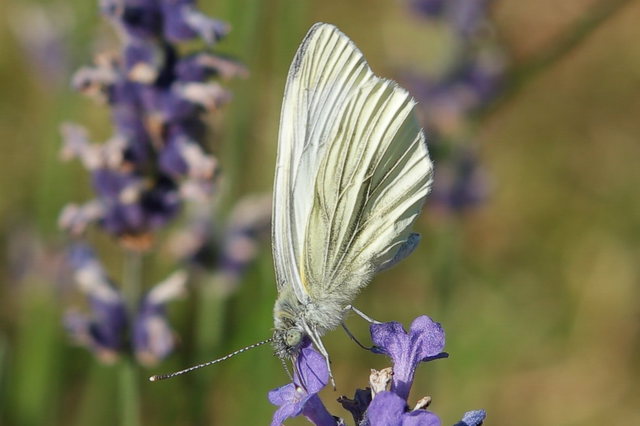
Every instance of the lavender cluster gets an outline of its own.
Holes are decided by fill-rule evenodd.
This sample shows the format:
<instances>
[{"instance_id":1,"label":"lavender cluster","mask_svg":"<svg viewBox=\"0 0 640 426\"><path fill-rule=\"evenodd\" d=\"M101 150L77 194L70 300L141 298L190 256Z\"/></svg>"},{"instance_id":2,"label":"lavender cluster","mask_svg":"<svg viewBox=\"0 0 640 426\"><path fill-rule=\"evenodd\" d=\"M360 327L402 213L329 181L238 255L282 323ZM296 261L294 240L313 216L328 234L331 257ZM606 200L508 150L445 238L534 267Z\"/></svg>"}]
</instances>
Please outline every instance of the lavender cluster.
<instances>
[{"instance_id":1,"label":"lavender cluster","mask_svg":"<svg viewBox=\"0 0 640 426\"><path fill-rule=\"evenodd\" d=\"M477 113L488 107L500 93L506 69L505 54L496 41L488 14L489 0L408 0L412 14L445 29L451 35L453 56L443 73L436 75L426 75L412 71L402 72L399 78L419 102L421 119L425 128L429 129L430 151L437 165L437 174L430 199L431 205L447 211L462 212L486 199L488 188L487 179L477 158L474 130Z\"/></svg>"},{"instance_id":2,"label":"lavender cluster","mask_svg":"<svg viewBox=\"0 0 640 426\"><path fill-rule=\"evenodd\" d=\"M232 60L203 50L181 56L175 43L200 37L211 46L228 32L227 24L207 17L194 8L194 0L101 0L101 11L117 31L124 45L117 54L103 53L96 58L95 66L80 69L73 78L73 87L109 105L115 134L103 144L92 144L82 126L68 124L63 127L64 147L63 158L79 158L91 174L95 199L82 205L72 204L63 209L60 219L61 226L74 234L81 234L90 223L95 222L129 248L144 250L150 248L153 233L176 216L185 200L207 200L211 193L216 163L203 144L205 134L204 113L218 109L230 98L230 94L211 77L227 78L246 74L246 69Z\"/></svg>"},{"instance_id":3,"label":"lavender cluster","mask_svg":"<svg viewBox=\"0 0 640 426\"><path fill-rule=\"evenodd\" d=\"M117 240L126 251L127 257L138 256L152 247L155 233L177 216L186 204L206 206L211 203L217 166L204 144L206 135L205 114L215 111L231 98L217 80L246 75L246 69L234 60L214 53L210 49L230 30L225 23L208 17L195 8L195 0L100 0L101 13L114 27L121 41L120 51L98 54L93 66L82 68L75 73L72 83L77 90L108 106L114 131L112 137L102 143L91 142L86 129L76 124L62 125L64 159L78 159L89 172L95 198L82 204L69 204L63 210L59 219L60 226L75 237L82 237L89 226L94 224ZM76 283L87 297L91 310L91 316L73 312L66 316L65 323L75 341L90 349L103 361L114 361L121 353L133 353L140 364L151 365L166 357L175 346L175 337L167 321L166 304L183 293L187 279L186 271L178 271L140 296L137 291L119 290L126 283L115 284L90 248L84 242L73 247L69 256ZM251 256L237 250L232 252L224 245L220 255L246 264ZM203 39L207 48L184 53L185 49L177 44L194 39ZM247 219L233 228L238 232L259 226Z\"/></svg>"},{"instance_id":4,"label":"lavender cluster","mask_svg":"<svg viewBox=\"0 0 640 426\"><path fill-rule=\"evenodd\" d=\"M420 316L414 320L408 333L398 322L376 323L370 326L371 337L374 344L370 351L379 354L384 354L391 359L393 366L380 371L372 370L369 388L356 390L352 399L343 396L337 400L350 412L357 426L441 426L441 420L436 414L426 409L431 401L431 397L422 397L411 409L408 400L416 369L420 363L447 357L447 353L443 352L445 341L444 332L439 323L426 316ZM323 356L314 350L310 342L306 342L296 360L293 382L271 391L268 396L270 402L278 407L273 417L272 426L281 425L286 419L302 415L314 424L321 426L334 426L347 424L343 420L330 414L317 394L329 383L329 373ZM484 410L468 411L455 426L480 426L487 415Z\"/></svg>"}]
</instances>

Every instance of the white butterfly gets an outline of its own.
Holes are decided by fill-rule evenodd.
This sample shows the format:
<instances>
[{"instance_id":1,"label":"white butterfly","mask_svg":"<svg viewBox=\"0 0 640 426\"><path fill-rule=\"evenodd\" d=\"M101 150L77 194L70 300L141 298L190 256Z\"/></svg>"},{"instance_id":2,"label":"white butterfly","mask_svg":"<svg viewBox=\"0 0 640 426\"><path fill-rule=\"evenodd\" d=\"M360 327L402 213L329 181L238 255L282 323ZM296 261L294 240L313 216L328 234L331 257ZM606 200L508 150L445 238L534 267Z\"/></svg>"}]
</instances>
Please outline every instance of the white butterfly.
<instances>
[{"instance_id":1,"label":"white butterfly","mask_svg":"<svg viewBox=\"0 0 640 426\"><path fill-rule=\"evenodd\" d=\"M272 236L278 295L274 310L275 331L272 339L276 355L283 359L296 356L304 336L308 336L328 361L328 355L320 338L328 331L340 325L348 308L360 289L367 285L375 272L390 266L408 255L417 245L419 235L410 233L410 227L420 212L432 180L432 167L423 133L416 120L414 112L415 102L405 90L392 81L375 76L359 50L349 38L332 25L319 23L311 28L298 50L289 71L282 108L274 190Z\"/></svg>"},{"instance_id":2,"label":"white butterfly","mask_svg":"<svg viewBox=\"0 0 640 426\"><path fill-rule=\"evenodd\" d=\"M419 241L419 235L410 233L410 227L420 212L432 180L432 166L423 134L414 115L415 102L406 91L392 81L377 77L371 71L362 54L349 38L332 25L319 23L312 27L300 46L289 71L282 109L274 192L272 236L277 285L279 295L274 307L274 337L240 349L221 358L173 373L151 376L150 381L163 380L223 361L255 347L271 342L277 356L283 360L294 357L298 353L304 337L308 336L325 357L330 371L328 354L320 337L341 323L348 308L361 313L350 306L358 291L369 283L375 272L391 266L411 253Z\"/></svg>"}]
</instances>

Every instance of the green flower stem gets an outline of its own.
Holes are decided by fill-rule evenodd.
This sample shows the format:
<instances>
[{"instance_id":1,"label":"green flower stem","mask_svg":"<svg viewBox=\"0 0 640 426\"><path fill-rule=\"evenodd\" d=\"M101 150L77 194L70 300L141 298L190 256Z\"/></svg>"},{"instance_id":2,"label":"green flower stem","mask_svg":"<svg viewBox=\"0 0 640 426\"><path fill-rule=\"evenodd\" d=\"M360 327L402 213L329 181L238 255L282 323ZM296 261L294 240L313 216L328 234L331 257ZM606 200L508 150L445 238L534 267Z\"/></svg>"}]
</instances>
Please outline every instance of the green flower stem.
<instances>
[{"instance_id":1,"label":"green flower stem","mask_svg":"<svg viewBox=\"0 0 640 426\"><path fill-rule=\"evenodd\" d=\"M120 402L121 416L121 424L124 426L137 426L141 425L140 418L139 374L133 354L129 354L120 361L119 370L119 383L118 383ZM123 293L129 314L129 318L133 318L139 302L141 292L142 272L142 256L139 252L129 251L125 251L123 274Z\"/></svg>"},{"instance_id":2,"label":"green flower stem","mask_svg":"<svg viewBox=\"0 0 640 426\"><path fill-rule=\"evenodd\" d=\"M121 415L120 424L123 426L138 426L141 424L140 419L140 402L138 382L138 376L137 366L131 357L124 358L119 367L119 391Z\"/></svg>"},{"instance_id":3,"label":"green flower stem","mask_svg":"<svg viewBox=\"0 0 640 426\"><path fill-rule=\"evenodd\" d=\"M500 96L492 106L479 114L481 116L490 114L515 96L530 82L547 69L564 58L578 47L610 18L623 9L632 0L600 0L557 37L546 47L521 64L513 68L507 77L506 85Z\"/></svg>"},{"instance_id":4,"label":"green flower stem","mask_svg":"<svg viewBox=\"0 0 640 426\"><path fill-rule=\"evenodd\" d=\"M206 277L200 276L200 286L198 294L198 304L196 312L196 343L194 364L204 362L226 354L219 352L225 325L225 318L228 296L221 291L220 283L215 275L210 275ZM207 407L203 395L207 394L208 387L212 384L211 377L216 374L215 368L221 366L215 366L211 368L206 368L193 375L190 382L190 386L195 396L191 400L191 409L194 425L209 425Z\"/></svg>"},{"instance_id":5,"label":"green flower stem","mask_svg":"<svg viewBox=\"0 0 640 426\"><path fill-rule=\"evenodd\" d=\"M141 292L142 256L139 252L126 250L125 254L123 272L123 293L129 314L133 314L137 309L137 305L139 301Z\"/></svg>"}]
</instances>

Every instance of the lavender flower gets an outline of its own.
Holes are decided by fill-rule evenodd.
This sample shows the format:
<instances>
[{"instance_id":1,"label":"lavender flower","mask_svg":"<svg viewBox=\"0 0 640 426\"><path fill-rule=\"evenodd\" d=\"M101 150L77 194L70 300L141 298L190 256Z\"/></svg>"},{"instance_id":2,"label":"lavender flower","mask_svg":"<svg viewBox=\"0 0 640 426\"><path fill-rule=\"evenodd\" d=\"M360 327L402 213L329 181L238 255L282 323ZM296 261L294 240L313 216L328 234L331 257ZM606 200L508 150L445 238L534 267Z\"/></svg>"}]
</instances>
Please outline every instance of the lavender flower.
<instances>
[{"instance_id":1,"label":"lavender flower","mask_svg":"<svg viewBox=\"0 0 640 426\"><path fill-rule=\"evenodd\" d=\"M368 409L365 424L372 426L440 426L441 424L439 417L433 413L422 409L418 409L410 411L408 409L406 400L394 393L389 391L385 391L378 394L373 400Z\"/></svg>"},{"instance_id":2,"label":"lavender flower","mask_svg":"<svg viewBox=\"0 0 640 426\"><path fill-rule=\"evenodd\" d=\"M391 390L404 399L408 398L410 389L414 379L415 371L419 363L449 356L442 351L445 340L444 332L439 323L434 322L428 316L421 316L414 320L408 334L399 322L391 322L371 325L370 328L372 340L375 345L373 349L374 353L381 353L391 357L394 366Z\"/></svg>"},{"instance_id":3,"label":"lavender flower","mask_svg":"<svg viewBox=\"0 0 640 426\"><path fill-rule=\"evenodd\" d=\"M186 281L186 274L181 271L176 272L164 281L153 287L142 299L136 312L129 313L122 295L109 277L91 249L84 245L75 245L70 253L69 259L74 272L75 281L88 298L92 314L88 316L74 311L68 313L65 318L65 324L73 340L94 352L99 359L108 363L114 362L122 353L133 352L140 363L146 365L154 365L169 354L175 345L175 338L169 326L165 310L166 303L180 296L184 292Z\"/></svg>"},{"instance_id":4,"label":"lavender flower","mask_svg":"<svg viewBox=\"0 0 640 426\"><path fill-rule=\"evenodd\" d=\"M302 414L315 424L323 426L335 426L338 422L326 409L317 394L329 382L329 374L324 357L314 350L307 339L299 353L294 370L294 382L268 392L268 399L273 404L279 406L273 417L271 425L276 426L282 424L285 420Z\"/></svg>"},{"instance_id":5,"label":"lavender flower","mask_svg":"<svg viewBox=\"0 0 640 426\"><path fill-rule=\"evenodd\" d=\"M176 344L176 339L167 319L166 308L166 303L181 296L185 291L185 286L187 279L187 274L183 271L176 271L164 281L156 285L142 297L134 323L132 332L133 336L132 341L133 349L138 362L144 365L151 366L156 364L170 354Z\"/></svg>"},{"instance_id":6,"label":"lavender flower","mask_svg":"<svg viewBox=\"0 0 640 426\"><path fill-rule=\"evenodd\" d=\"M195 52L181 57L174 43L200 37L210 45L222 38L229 31L226 24L206 17L194 8L194 1L166 0L102 0L100 9L122 37L123 46L119 55L99 55L94 66L81 69L74 75L73 83L76 88L109 105L115 130L115 136L100 146L90 142L84 129L74 125L63 126L64 143L63 154L65 158L79 158L92 175L92 185L97 198L84 205L70 205L62 212L60 225L75 234L83 232L89 223L97 222L106 232L117 237L126 246L142 250L149 248L154 230L164 226L178 214L185 200L206 200L210 197L217 168L216 162L207 152L203 144L204 130L203 113L217 109L229 100L230 94L216 82L208 81L213 77L227 78L246 75L246 70L236 61L207 52Z\"/></svg>"},{"instance_id":7,"label":"lavender flower","mask_svg":"<svg viewBox=\"0 0 640 426\"><path fill-rule=\"evenodd\" d=\"M92 318L76 312L69 312L65 318L65 324L72 338L79 344L88 348L94 352L99 359L109 363L116 360L124 345L124 335L128 322L125 302L120 293L109 278L91 249L86 246L79 245L72 248L69 258L71 266L75 270L74 277L79 287L87 296L92 312Z\"/></svg>"},{"instance_id":8,"label":"lavender flower","mask_svg":"<svg viewBox=\"0 0 640 426\"><path fill-rule=\"evenodd\" d=\"M486 9L490 0L410 0L410 7L414 10L429 18L436 19L442 19L446 21L457 31L462 35L467 36L473 35L478 29L486 18Z\"/></svg>"},{"instance_id":9,"label":"lavender flower","mask_svg":"<svg viewBox=\"0 0 640 426\"><path fill-rule=\"evenodd\" d=\"M370 387L356 390L353 399L342 396L337 400L351 413L357 426L441 426L441 421L437 415L425 409L432 402L430 397L421 398L415 405L413 409L409 409L408 399L417 366L422 363L449 356L443 350L445 341L442 326L425 315L414 319L408 333L398 322L378 323L370 325L371 336L375 345L371 351L389 356L393 364L393 368L387 368L380 371L372 370L369 380ZM269 400L279 408L273 416L272 426L281 424L284 420L301 414L317 425L330 425L345 424L342 420L330 415L316 394L327 384L329 377L324 358L307 341L296 361L294 382L269 392ZM464 418L455 426L480 426L486 415L482 409L465 413Z\"/></svg>"},{"instance_id":10,"label":"lavender flower","mask_svg":"<svg viewBox=\"0 0 640 426\"><path fill-rule=\"evenodd\" d=\"M230 93L212 78L225 79L248 74L246 69L234 60L208 51L192 51L182 54L176 43L200 38L210 47L224 37L229 29L227 24L207 17L196 9L194 0L100 0L100 10L119 34L122 44L118 54L97 54L93 66L81 68L74 76L72 83L75 88L108 107L114 129L112 137L101 143L91 141L87 130L78 125L66 123L61 129L64 141L61 155L64 160L78 159L90 174L94 198L83 204L68 204L61 213L58 223L74 237L81 237L90 225L96 224L128 250L127 255L132 259L151 248L156 232L177 217L187 202L206 206L211 202L218 166L204 144L206 133L204 114L217 110L230 99ZM102 359L113 360L123 353L133 355L140 364L152 365L167 356L174 348L176 340L167 319L166 304L184 292L187 277L185 272L177 272L139 297L136 284L126 291L127 301L88 248L75 249L72 258L77 280L90 301L91 315L72 313L66 317L67 327L76 341L95 352Z\"/></svg>"}]
</instances>

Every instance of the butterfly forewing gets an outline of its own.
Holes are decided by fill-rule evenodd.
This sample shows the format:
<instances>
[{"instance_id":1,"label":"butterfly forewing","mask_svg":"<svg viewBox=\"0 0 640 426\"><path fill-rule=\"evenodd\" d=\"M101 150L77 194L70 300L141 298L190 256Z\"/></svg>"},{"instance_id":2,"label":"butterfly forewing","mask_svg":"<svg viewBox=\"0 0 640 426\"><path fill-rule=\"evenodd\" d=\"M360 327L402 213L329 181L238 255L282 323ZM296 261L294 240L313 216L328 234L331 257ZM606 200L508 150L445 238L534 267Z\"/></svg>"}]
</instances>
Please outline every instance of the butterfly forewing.
<instances>
[{"instance_id":1,"label":"butterfly forewing","mask_svg":"<svg viewBox=\"0 0 640 426\"><path fill-rule=\"evenodd\" d=\"M289 72L282 108L274 193L272 239L277 284L280 292L286 286L292 286L298 299L302 301L308 297L308 285L300 269L306 229L311 208L317 171L323 158L327 142L333 138L332 132L336 130L332 124L339 120L340 114L347 102L360 87L373 76L362 55L349 39L334 27L326 24L315 24L300 45Z\"/></svg>"},{"instance_id":2,"label":"butterfly forewing","mask_svg":"<svg viewBox=\"0 0 640 426\"><path fill-rule=\"evenodd\" d=\"M330 301L336 305L349 303L359 288L367 284L373 272L392 260L408 240L415 245L415 238L410 238L409 228L420 211L430 186L432 169L423 134L414 117L414 102L406 91L393 82L374 76L361 53L347 37L330 24L315 24L300 47L290 70L282 110L274 199L273 246L279 292L291 285L299 301Z\"/></svg>"}]
</instances>

